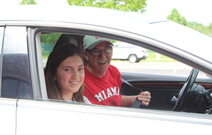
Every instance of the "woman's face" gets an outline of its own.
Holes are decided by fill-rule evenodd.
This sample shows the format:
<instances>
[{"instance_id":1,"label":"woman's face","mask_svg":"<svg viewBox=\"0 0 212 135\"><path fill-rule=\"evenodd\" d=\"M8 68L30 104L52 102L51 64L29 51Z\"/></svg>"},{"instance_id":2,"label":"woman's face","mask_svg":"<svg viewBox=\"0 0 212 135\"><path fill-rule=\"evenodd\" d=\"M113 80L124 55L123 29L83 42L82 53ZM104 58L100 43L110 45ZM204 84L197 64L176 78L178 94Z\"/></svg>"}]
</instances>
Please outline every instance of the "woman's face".
<instances>
[{"instance_id":1,"label":"woman's face","mask_svg":"<svg viewBox=\"0 0 212 135\"><path fill-rule=\"evenodd\" d=\"M74 55L67 58L61 63L57 69L57 74L56 72L55 80L57 80L57 82L61 90L62 94L63 95L72 94L78 91L81 86L82 86L84 79L84 68L82 59L78 55Z\"/></svg>"}]
</instances>

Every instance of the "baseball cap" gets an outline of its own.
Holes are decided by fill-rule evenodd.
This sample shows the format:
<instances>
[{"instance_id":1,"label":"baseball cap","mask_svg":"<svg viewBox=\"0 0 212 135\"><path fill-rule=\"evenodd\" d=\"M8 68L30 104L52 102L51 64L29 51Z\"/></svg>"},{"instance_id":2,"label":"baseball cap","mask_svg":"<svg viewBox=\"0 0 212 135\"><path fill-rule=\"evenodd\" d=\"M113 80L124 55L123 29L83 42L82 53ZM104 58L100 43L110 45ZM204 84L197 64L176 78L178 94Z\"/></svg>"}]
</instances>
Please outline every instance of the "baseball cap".
<instances>
[{"instance_id":1,"label":"baseball cap","mask_svg":"<svg viewBox=\"0 0 212 135\"><path fill-rule=\"evenodd\" d=\"M90 36L86 35L83 39L84 44L83 42L84 49L89 49L89 50L93 49L96 45L102 42L107 42L112 44L109 39L95 36Z\"/></svg>"}]
</instances>

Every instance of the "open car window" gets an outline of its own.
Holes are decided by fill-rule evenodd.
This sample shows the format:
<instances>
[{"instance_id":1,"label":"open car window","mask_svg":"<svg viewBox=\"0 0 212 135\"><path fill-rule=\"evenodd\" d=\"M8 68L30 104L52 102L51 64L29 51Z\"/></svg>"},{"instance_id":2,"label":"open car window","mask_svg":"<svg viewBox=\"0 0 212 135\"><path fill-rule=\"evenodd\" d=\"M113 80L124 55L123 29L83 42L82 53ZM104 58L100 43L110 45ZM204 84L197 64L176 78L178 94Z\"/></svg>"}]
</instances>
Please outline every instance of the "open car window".
<instances>
[{"instance_id":1,"label":"open car window","mask_svg":"<svg viewBox=\"0 0 212 135\"><path fill-rule=\"evenodd\" d=\"M144 48L137 45L130 44L125 42L110 40L114 43L113 50L113 55L112 59L111 64L115 66L122 72L142 73L145 74L166 75L185 77L187 77L192 69L193 68L183 63L161 54ZM41 42L42 50L43 66L45 67L48 57L51 52L62 34L68 34L66 33L52 33L44 34L46 33L42 34L41 35ZM200 72L199 77L203 78L207 78L211 76L204 73ZM133 54L136 60L132 62L130 60L130 56L131 58Z\"/></svg>"},{"instance_id":2,"label":"open car window","mask_svg":"<svg viewBox=\"0 0 212 135\"><path fill-rule=\"evenodd\" d=\"M177 101L179 94L191 72L193 68L190 66L169 57L156 52L134 44L130 44L126 42L111 39L111 42L114 44L113 49L113 54L114 56L111 61L111 64L117 67L121 73L122 79L124 80L134 87L150 92L152 97L150 104L146 107L140 107L147 109L154 109L172 111ZM41 34L42 51L43 65L45 69L45 67L49 54L61 39L61 35L70 35L71 33L52 33L45 33ZM211 77L208 75L200 71L197 76L197 78L194 83L203 87L207 90L212 88L211 83ZM123 84L120 93L123 95L135 95L140 93L134 89ZM77 35L76 33L75 38L79 36L76 41L80 48L82 49L83 42L82 40L84 35ZM200 112L203 113L204 108L200 108ZM194 104L204 104L203 101ZM65 43L66 42L74 42L66 39ZM198 112L197 110L193 112Z\"/></svg>"},{"instance_id":3,"label":"open car window","mask_svg":"<svg viewBox=\"0 0 212 135\"><path fill-rule=\"evenodd\" d=\"M111 63L111 64L116 66L121 72L126 72L139 73L157 75L167 75L172 76L187 77L192 69L192 67L188 65L173 59L169 57L153 51L151 50L146 49L142 47L124 42L116 41L115 43L114 41L113 55L113 59ZM211 78L211 76L207 74L200 71L199 75L198 73L198 78L203 78L208 79L206 78Z\"/></svg>"}]
</instances>

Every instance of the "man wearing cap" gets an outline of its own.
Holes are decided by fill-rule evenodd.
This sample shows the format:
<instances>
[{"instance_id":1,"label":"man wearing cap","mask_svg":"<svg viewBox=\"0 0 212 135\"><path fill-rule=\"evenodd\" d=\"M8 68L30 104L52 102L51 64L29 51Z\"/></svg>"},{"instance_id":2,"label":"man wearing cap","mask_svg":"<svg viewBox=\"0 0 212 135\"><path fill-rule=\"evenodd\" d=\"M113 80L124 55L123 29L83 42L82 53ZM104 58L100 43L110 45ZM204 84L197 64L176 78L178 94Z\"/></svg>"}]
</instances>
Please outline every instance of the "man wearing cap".
<instances>
[{"instance_id":1,"label":"man wearing cap","mask_svg":"<svg viewBox=\"0 0 212 135\"><path fill-rule=\"evenodd\" d=\"M137 97L139 101L140 99L142 105L147 106L149 103L151 98L150 93L146 91L134 96L128 96L120 95L119 93L122 82L121 79L121 75L119 71L115 66L111 65L110 64L112 57L113 45L110 41L109 39L99 37L91 36L85 36L83 40L84 44L84 50L83 55L87 62L85 65L85 82L84 80L85 86L84 95L88 98L91 103L100 105L117 106L131 106Z\"/></svg>"}]
</instances>

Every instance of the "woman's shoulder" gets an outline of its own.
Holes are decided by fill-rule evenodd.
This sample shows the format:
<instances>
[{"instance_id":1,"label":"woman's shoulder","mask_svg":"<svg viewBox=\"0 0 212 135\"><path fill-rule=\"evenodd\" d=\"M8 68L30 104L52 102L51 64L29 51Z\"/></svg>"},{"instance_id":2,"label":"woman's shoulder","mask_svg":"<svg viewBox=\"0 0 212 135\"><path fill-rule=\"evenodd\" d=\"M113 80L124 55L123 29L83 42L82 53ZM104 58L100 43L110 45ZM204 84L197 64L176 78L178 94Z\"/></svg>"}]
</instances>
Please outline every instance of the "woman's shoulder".
<instances>
[{"instance_id":1,"label":"woman's shoulder","mask_svg":"<svg viewBox=\"0 0 212 135\"><path fill-rule=\"evenodd\" d=\"M87 97L83 96L84 102L88 104L92 104L88 99Z\"/></svg>"}]
</instances>

